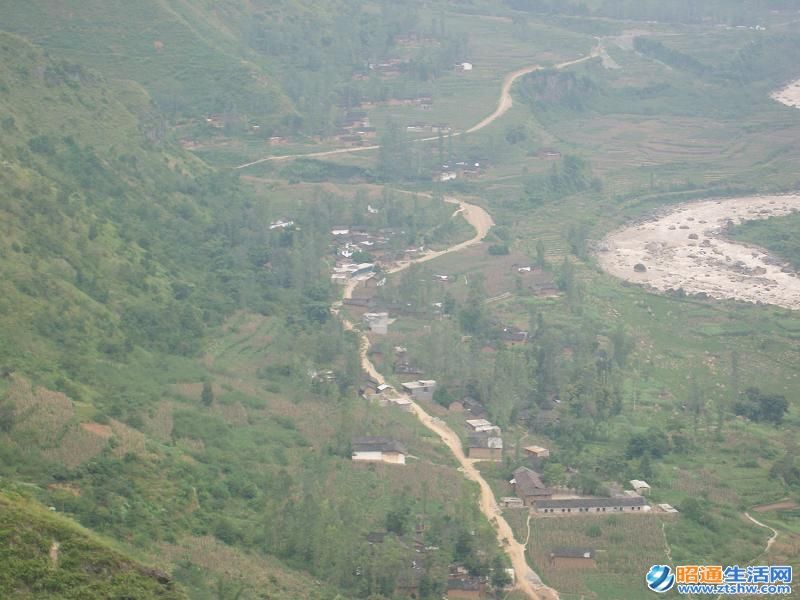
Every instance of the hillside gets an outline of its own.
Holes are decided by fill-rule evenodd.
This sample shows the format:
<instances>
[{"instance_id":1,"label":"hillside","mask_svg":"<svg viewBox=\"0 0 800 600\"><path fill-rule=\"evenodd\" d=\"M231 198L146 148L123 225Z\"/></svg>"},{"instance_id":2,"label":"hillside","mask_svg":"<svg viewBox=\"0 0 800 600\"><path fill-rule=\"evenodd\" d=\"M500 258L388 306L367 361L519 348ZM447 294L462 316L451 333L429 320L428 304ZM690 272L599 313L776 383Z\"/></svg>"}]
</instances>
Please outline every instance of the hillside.
<instances>
[{"instance_id":1,"label":"hillside","mask_svg":"<svg viewBox=\"0 0 800 600\"><path fill-rule=\"evenodd\" d=\"M197 118L212 114L233 113L268 126L277 126L294 112L290 101L267 69L254 58L238 35L245 15L242 10L244 3L224 3L150 0L134 3L93 1L87 2L70 1L56 4L36 1L22 5L12 2L3 2L3 28L26 37L52 54L96 70L109 78L136 81L146 88L161 111L172 118L191 117Z\"/></svg>"},{"instance_id":2,"label":"hillside","mask_svg":"<svg viewBox=\"0 0 800 600\"><path fill-rule=\"evenodd\" d=\"M484 569L493 558L490 529L472 503L471 489L451 467L451 459L410 415L377 414L358 400L359 371L356 340L329 317L333 294L325 274L331 226L365 214L370 203L382 211L370 226L402 227L410 243L423 242L439 230L462 234L451 218L452 209L429 200L406 202L379 188L359 195L355 190L240 182L233 174L215 170L159 136L157 110L141 86L111 80L85 66L55 58L14 34L0 35L0 105L3 111L0 270L0 369L0 475L31 485L37 498L170 570L195 598L217 598L222 594L283 599L352 597L392 591L414 552L415 527L425 525L425 542L443 549L425 570L433 590L439 590L454 555ZM350 437L390 431L422 459L402 471L358 469L350 461ZM392 532L379 550L372 550L366 534L390 527ZM329 369L336 373L334 385L322 385L307 374ZM290 215L297 228L270 230L271 221ZM371 555L392 568L367 564Z\"/></svg>"},{"instance_id":3,"label":"hillside","mask_svg":"<svg viewBox=\"0 0 800 600\"><path fill-rule=\"evenodd\" d=\"M114 598L180 600L188 597L162 570L145 566L126 556L107 542L64 517L49 511L34 501L14 493L0 493L0 560L4 566L0 573L0 595L5 598L48 600L76 599L85 600Z\"/></svg>"}]
</instances>

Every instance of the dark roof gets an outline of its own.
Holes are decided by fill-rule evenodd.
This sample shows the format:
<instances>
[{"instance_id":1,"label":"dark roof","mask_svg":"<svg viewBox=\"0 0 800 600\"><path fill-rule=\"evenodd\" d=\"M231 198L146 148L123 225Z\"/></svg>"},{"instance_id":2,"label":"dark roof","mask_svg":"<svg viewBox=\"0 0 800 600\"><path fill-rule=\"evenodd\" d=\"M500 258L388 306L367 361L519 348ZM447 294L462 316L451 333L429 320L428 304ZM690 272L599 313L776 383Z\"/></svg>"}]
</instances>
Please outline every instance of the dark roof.
<instances>
[{"instance_id":1,"label":"dark roof","mask_svg":"<svg viewBox=\"0 0 800 600\"><path fill-rule=\"evenodd\" d=\"M503 328L502 333L502 339L508 341L526 341L528 337L528 332L512 326L508 326Z\"/></svg>"},{"instance_id":2,"label":"dark roof","mask_svg":"<svg viewBox=\"0 0 800 600\"><path fill-rule=\"evenodd\" d=\"M536 508L579 508L602 507L622 507L645 506L646 502L644 498L640 496L625 496L627 497L605 498L584 498L574 499L542 500L536 502Z\"/></svg>"},{"instance_id":3,"label":"dark roof","mask_svg":"<svg viewBox=\"0 0 800 600\"><path fill-rule=\"evenodd\" d=\"M552 495L552 491L544 485L538 473L526 467L520 467L513 472L517 494L522 497L529 496L547 496Z\"/></svg>"},{"instance_id":4,"label":"dark roof","mask_svg":"<svg viewBox=\"0 0 800 600\"><path fill-rule=\"evenodd\" d=\"M594 558L594 550L587 548L577 548L560 547L551 549L550 556L552 557L575 558Z\"/></svg>"},{"instance_id":5,"label":"dark roof","mask_svg":"<svg viewBox=\"0 0 800 600\"><path fill-rule=\"evenodd\" d=\"M405 454L406 450L402 444L389 438L380 436L371 436L369 437L357 437L352 439L351 446L353 452L399 452Z\"/></svg>"}]
</instances>

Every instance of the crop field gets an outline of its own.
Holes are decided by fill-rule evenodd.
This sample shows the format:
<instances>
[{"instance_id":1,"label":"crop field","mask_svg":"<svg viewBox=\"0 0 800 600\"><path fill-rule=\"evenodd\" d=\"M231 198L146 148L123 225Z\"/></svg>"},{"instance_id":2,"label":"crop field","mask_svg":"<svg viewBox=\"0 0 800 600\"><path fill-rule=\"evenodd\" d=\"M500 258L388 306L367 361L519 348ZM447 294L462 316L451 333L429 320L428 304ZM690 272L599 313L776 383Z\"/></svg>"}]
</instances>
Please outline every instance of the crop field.
<instances>
[{"instance_id":1,"label":"crop field","mask_svg":"<svg viewBox=\"0 0 800 600\"><path fill-rule=\"evenodd\" d=\"M668 561L661 517L650 515L614 515L610 516L539 517L531 520L531 539L529 547L533 563L546 582L562 592L562 598L597 598L614 597L630 599L648 598L651 594L644 585L644 575L652 564L662 564ZM597 567L583 570L553 566L550 561L550 552L555 547L590 548L595 551Z\"/></svg>"}]
</instances>

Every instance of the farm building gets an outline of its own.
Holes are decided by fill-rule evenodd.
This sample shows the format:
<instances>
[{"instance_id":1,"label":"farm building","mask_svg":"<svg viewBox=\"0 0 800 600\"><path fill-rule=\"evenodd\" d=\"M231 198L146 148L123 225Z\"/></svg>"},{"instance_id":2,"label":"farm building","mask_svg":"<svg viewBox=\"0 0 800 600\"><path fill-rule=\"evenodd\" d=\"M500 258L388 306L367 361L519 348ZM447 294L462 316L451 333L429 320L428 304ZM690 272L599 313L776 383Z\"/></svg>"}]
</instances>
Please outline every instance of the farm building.
<instances>
[{"instance_id":1,"label":"farm building","mask_svg":"<svg viewBox=\"0 0 800 600\"><path fill-rule=\"evenodd\" d=\"M680 512L671 505L667 503L662 503L657 505L659 509L663 512L673 514L678 514L676 513Z\"/></svg>"},{"instance_id":2,"label":"farm building","mask_svg":"<svg viewBox=\"0 0 800 600\"><path fill-rule=\"evenodd\" d=\"M595 513L618 512L647 512L651 508L642 496L624 496L612 498L584 498L552 500L548 499L538 500L534 502L534 510L538 513L558 515L572 513Z\"/></svg>"},{"instance_id":3,"label":"farm building","mask_svg":"<svg viewBox=\"0 0 800 600\"><path fill-rule=\"evenodd\" d=\"M391 464L405 464L405 460L407 452L404 446L398 442L385 437L376 437L361 437L353 438L351 444L353 461L380 462Z\"/></svg>"},{"instance_id":4,"label":"farm building","mask_svg":"<svg viewBox=\"0 0 800 600\"><path fill-rule=\"evenodd\" d=\"M646 481L640 480L631 480L630 484L634 491L635 490L637 494L644 495L648 495L651 489L649 485Z\"/></svg>"},{"instance_id":5,"label":"farm building","mask_svg":"<svg viewBox=\"0 0 800 600\"><path fill-rule=\"evenodd\" d=\"M403 410L407 412L411 412L412 408L412 402L406 397L396 397L389 400L392 404Z\"/></svg>"},{"instance_id":6,"label":"farm building","mask_svg":"<svg viewBox=\"0 0 800 600\"><path fill-rule=\"evenodd\" d=\"M550 456L549 449L540 446L534 445L524 447L524 451L527 456L534 458L546 458Z\"/></svg>"},{"instance_id":7,"label":"farm building","mask_svg":"<svg viewBox=\"0 0 800 600\"><path fill-rule=\"evenodd\" d=\"M516 495L521 498L526 506L530 506L537 505L541 502L552 497L552 490L545 486L538 473L526 467L520 467L513 472L513 476L512 483L514 487Z\"/></svg>"},{"instance_id":8,"label":"farm building","mask_svg":"<svg viewBox=\"0 0 800 600\"><path fill-rule=\"evenodd\" d=\"M414 400L425 400L429 401L433 399L433 395L436 385L436 380L419 380L402 383L402 386L407 393L411 395Z\"/></svg>"},{"instance_id":9,"label":"farm building","mask_svg":"<svg viewBox=\"0 0 800 600\"><path fill-rule=\"evenodd\" d=\"M485 419L467 419L466 423L471 430L476 433L497 431L495 432L499 433L501 429Z\"/></svg>"},{"instance_id":10,"label":"farm building","mask_svg":"<svg viewBox=\"0 0 800 600\"><path fill-rule=\"evenodd\" d=\"M498 461L502 459L503 445L503 441L501 437L488 433L477 433L469 436L467 444L468 452L468 457L476 459Z\"/></svg>"},{"instance_id":11,"label":"farm building","mask_svg":"<svg viewBox=\"0 0 800 600\"><path fill-rule=\"evenodd\" d=\"M577 568L581 569L586 568L593 568L596 566L595 559L595 553L593 549L581 548L553 548L549 556L550 566L557 568L568 568L572 569Z\"/></svg>"},{"instance_id":12,"label":"farm building","mask_svg":"<svg viewBox=\"0 0 800 600\"><path fill-rule=\"evenodd\" d=\"M500 502L500 506L508 508L524 508L524 503L522 499L517 497L501 497Z\"/></svg>"},{"instance_id":13,"label":"farm building","mask_svg":"<svg viewBox=\"0 0 800 600\"><path fill-rule=\"evenodd\" d=\"M506 326L502 328L501 339L511 345L524 344L528 339L528 332L513 326Z\"/></svg>"},{"instance_id":14,"label":"farm building","mask_svg":"<svg viewBox=\"0 0 800 600\"><path fill-rule=\"evenodd\" d=\"M369 328L371 332L380 335L386 335L388 332L388 328L390 321L389 316L387 312L380 312L378 313L364 313L363 318L364 322Z\"/></svg>"}]
</instances>

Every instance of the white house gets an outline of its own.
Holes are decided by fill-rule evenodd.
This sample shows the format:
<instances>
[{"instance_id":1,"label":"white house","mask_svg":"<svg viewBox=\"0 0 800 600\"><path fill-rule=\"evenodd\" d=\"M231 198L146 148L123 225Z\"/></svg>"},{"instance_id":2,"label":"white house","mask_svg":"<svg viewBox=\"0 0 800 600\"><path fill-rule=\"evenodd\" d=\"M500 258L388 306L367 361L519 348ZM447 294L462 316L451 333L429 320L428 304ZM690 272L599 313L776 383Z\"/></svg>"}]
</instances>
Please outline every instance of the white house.
<instances>
[{"instance_id":1,"label":"white house","mask_svg":"<svg viewBox=\"0 0 800 600\"><path fill-rule=\"evenodd\" d=\"M351 440L352 456L352 461L379 462L404 465L407 452L404 446L398 442L385 437L358 437Z\"/></svg>"},{"instance_id":2,"label":"white house","mask_svg":"<svg viewBox=\"0 0 800 600\"><path fill-rule=\"evenodd\" d=\"M403 389L416 400L432 400L436 385L436 380L420 380L402 383Z\"/></svg>"}]
</instances>

